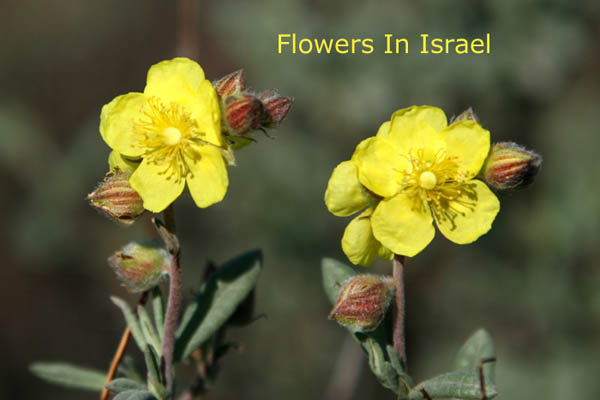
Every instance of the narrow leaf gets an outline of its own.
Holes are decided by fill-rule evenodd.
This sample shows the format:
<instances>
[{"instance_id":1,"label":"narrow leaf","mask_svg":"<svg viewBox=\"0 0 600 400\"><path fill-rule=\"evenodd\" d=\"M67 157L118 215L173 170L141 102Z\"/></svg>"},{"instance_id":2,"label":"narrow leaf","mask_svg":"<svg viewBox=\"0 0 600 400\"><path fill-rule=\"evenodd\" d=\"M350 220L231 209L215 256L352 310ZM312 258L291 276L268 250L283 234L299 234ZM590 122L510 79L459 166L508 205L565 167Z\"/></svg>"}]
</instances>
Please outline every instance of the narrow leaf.
<instances>
[{"instance_id":1,"label":"narrow leaf","mask_svg":"<svg viewBox=\"0 0 600 400\"><path fill-rule=\"evenodd\" d=\"M144 352L144 357L147 370L148 379L151 379L157 382L162 382L161 376L160 367L160 359L156 353L151 345L147 345Z\"/></svg>"},{"instance_id":2,"label":"narrow leaf","mask_svg":"<svg viewBox=\"0 0 600 400\"><path fill-rule=\"evenodd\" d=\"M115 305L117 305L121 310L125 318L127 324L131 331L133 337L140 350L144 351L146 346L146 342L137 318L129 305L123 300L112 295L111 299Z\"/></svg>"},{"instance_id":3,"label":"narrow leaf","mask_svg":"<svg viewBox=\"0 0 600 400\"><path fill-rule=\"evenodd\" d=\"M164 328L164 318L165 312L164 305L164 301L161 289L158 286L153 289L152 294L152 304L154 321L156 329L162 342L163 338Z\"/></svg>"},{"instance_id":4,"label":"narrow leaf","mask_svg":"<svg viewBox=\"0 0 600 400\"><path fill-rule=\"evenodd\" d=\"M162 351L162 346L161 341L149 316L144 306L139 305L137 309L139 318L139 323L144 336L147 343L151 345L157 354L160 355Z\"/></svg>"},{"instance_id":5,"label":"narrow leaf","mask_svg":"<svg viewBox=\"0 0 600 400\"><path fill-rule=\"evenodd\" d=\"M151 393L147 391L129 390L120 393L113 398L113 400L156 400L156 397Z\"/></svg>"},{"instance_id":6,"label":"narrow leaf","mask_svg":"<svg viewBox=\"0 0 600 400\"><path fill-rule=\"evenodd\" d=\"M95 391L100 391L103 389L106 377L106 373L61 362L36 362L30 366L31 373L44 380L51 383L66 387Z\"/></svg>"},{"instance_id":7,"label":"narrow leaf","mask_svg":"<svg viewBox=\"0 0 600 400\"><path fill-rule=\"evenodd\" d=\"M424 395L419 391L424 388L432 399L446 399L450 398L463 399L481 399L481 388L479 375L477 369L469 371L465 370L452 372L440 375L419 384L411 390L409 398L412 400L423 399ZM494 384L485 382L486 395L489 400L498 395Z\"/></svg>"},{"instance_id":8,"label":"narrow leaf","mask_svg":"<svg viewBox=\"0 0 600 400\"><path fill-rule=\"evenodd\" d=\"M185 359L196 349L216 332L229 318L233 314L240 303L245 299L255 286L262 268L262 253L259 249L244 254L228 262L217 270L203 286L194 300L185 310L179 330L178 330L174 356L175 360Z\"/></svg>"},{"instance_id":9,"label":"narrow leaf","mask_svg":"<svg viewBox=\"0 0 600 400\"><path fill-rule=\"evenodd\" d=\"M134 360L131 356L125 356L122 360L117 370L117 375L136 381L140 383L146 381L139 372Z\"/></svg>"},{"instance_id":10,"label":"narrow leaf","mask_svg":"<svg viewBox=\"0 0 600 400\"><path fill-rule=\"evenodd\" d=\"M147 389L145 385L139 382L130 379L124 378L116 378L104 386L112 392L117 393L121 393L121 392L134 390L143 391Z\"/></svg>"}]
</instances>

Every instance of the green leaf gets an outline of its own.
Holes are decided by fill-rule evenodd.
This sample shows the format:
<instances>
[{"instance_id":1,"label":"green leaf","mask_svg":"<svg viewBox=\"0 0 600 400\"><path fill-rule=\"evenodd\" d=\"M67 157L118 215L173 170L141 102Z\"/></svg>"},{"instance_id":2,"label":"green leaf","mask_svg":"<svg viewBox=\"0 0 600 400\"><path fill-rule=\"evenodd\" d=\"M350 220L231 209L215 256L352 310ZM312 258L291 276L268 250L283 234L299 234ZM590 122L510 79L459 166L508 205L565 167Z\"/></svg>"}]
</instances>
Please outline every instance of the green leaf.
<instances>
[{"instance_id":1,"label":"green leaf","mask_svg":"<svg viewBox=\"0 0 600 400\"><path fill-rule=\"evenodd\" d=\"M337 300L341 286L348 279L358 274L358 272L351 267L334 259L328 258L324 258L321 265L322 273L322 278L325 291L331 303L335 304Z\"/></svg>"},{"instance_id":2,"label":"green leaf","mask_svg":"<svg viewBox=\"0 0 600 400\"><path fill-rule=\"evenodd\" d=\"M446 399L450 398L463 399L474 399L478 400L482 398L479 374L477 370L463 370L443 374L423 382L414 387L410 392L409 399L414 400L425 399L424 394L420 390L424 388L432 399ZM486 382L486 395L489 400L498 395L494 384Z\"/></svg>"},{"instance_id":3,"label":"green leaf","mask_svg":"<svg viewBox=\"0 0 600 400\"><path fill-rule=\"evenodd\" d=\"M120 393L112 399L115 400L156 400L156 397L151 393L147 391L129 390Z\"/></svg>"},{"instance_id":4,"label":"green leaf","mask_svg":"<svg viewBox=\"0 0 600 400\"><path fill-rule=\"evenodd\" d=\"M161 289L158 286L153 289L152 294L152 304L154 321L156 329L162 342L163 338L164 328L164 318L165 312L164 305L164 301Z\"/></svg>"},{"instance_id":5,"label":"green leaf","mask_svg":"<svg viewBox=\"0 0 600 400\"><path fill-rule=\"evenodd\" d=\"M228 319L235 311L239 304L245 299L255 286L262 268L263 257L261 250L255 250L244 254L228 262L216 271L203 286L194 300L185 310L180 327L177 333L174 359L179 360L187 358L190 354L215 333Z\"/></svg>"},{"instance_id":6,"label":"green leaf","mask_svg":"<svg viewBox=\"0 0 600 400\"><path fill-rule=\"evenodd\" d=\"M31 373L44 380L51 383L66 387L95 391L102 391L106 378L106 373L95 370L72 365L67 363L57 362L36 362L30 366Z\"/></svg>"},{"instance_id":7,"label":"green leaf","mask_svg":"<svg viewBox=\"0 0 600 400\"><path fill-rule=\"evenodd\" d=\"M144 352L144 358L147 370L147 375L149 380L152 380L158 382L162 382L160 368L160 359L155 351L151 345L147 345Z\"/></svg>"},{"instance_id":8,"label":"green leaf","mask_svg":"<svg viewBox=\"0 0 600 400\"><path fill-rule=\"evenodd\" d=\"M145 385L137 381L125 378L116 378L104 386L110 391L116 393L121 393L121 392L134 390L143 391L147 389Z\"/></svg>"},{"instance_id":9,"label":"green leaf","mask_svg":"<svg viewBox=\"0 0 600 400\"><path fill-rule=\"evenodd\" d=\"M139 323L144 336L147 343L151 345L156 353L159 355L162 353L162 344L160 339L151 320L150 319L149 315L144 306L138 305L137 309L139 318Z\"/></svg>"},{"instance_id":10,"label":"green leaf","mask_svg":"<svg viewBox=\"0 0 600 400\"><path fill-rule=\"evenodd\" d=\"M140 350L144 351L146 345L146 341L143 334L137 318L133 312L130 306L123 300L117 297L113 296L111 298L112 302L120 308L125 318L127 324L136 343L140 349Z\"/></svg>"},{"instance_id":11,"label":"green leaf","mask_svg":"<svg viewBox=\"0 0 600 400\"><path fill-rule=\"evenodd\" d=\"M132 357L127 354L122 360L117 370L117 376L124 377L136 381L140 383L145 381L138 369Z\"/></svg>"},{"instance_id":12,"label":"green leaf","mask_svg":"<svg viewBox=\"0 0 600 400\"><path fill-rule=\"evenodd\" d=\"M478 369L480 361L484 360L488 360L496 357L494 342L489 333L483 329L479 329L466 341L458 352L454 362L454 370L465 370ZM483 367L486 383L495 383L495 362L486 362Z\"/></svg>"}]
</instances>

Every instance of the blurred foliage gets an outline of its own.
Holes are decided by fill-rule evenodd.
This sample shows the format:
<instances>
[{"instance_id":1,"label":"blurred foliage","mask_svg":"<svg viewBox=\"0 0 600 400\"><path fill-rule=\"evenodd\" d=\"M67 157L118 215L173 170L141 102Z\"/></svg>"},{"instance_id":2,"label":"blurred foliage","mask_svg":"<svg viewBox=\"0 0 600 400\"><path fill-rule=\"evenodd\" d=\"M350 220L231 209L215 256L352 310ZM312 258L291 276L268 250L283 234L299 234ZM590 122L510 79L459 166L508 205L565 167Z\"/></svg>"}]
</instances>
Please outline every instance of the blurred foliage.
<instances>
[{"instance_id":1,"label":"blurred foliage","mask_svg":"<svg viewBox=\"0 0 600 400\"><path fill-rule=\"evenodd\" d=\"M500 196L502 209L491 232L471 246L456 246L439 237L407 266L408 361L411 375L418 379L434 375L448 365L463 338L482 325L490 331L498 347L497 383L501 398L590 398L600 392L600 383L595 377L600 347L600 293L595 286L599 280L600 189L596 153L600 140L596 124L600 102L600 9L598 1L536 0L421 2L368 0L354 6L340 0L238 2L227 0L199 5L200 60L211 80L243 67L249 84L257 88L273 87L297 99L287 121L275 132L276 140L262 138L238 154L238 167L230 169L231 186L224 202L207 210L197 210L188 197L177 204L186 288L197 288L207 259L220 262L249 248L263 247L266 265L256 293L256 311L268 316L236 335L244 351L227 355L212 398L322 398L346 332L326 318L330 306L320 286L319 261L325 256L343 259L339 241L347 221L330 216L321 201L332 168L349 157L358 141L373 134L394 110L417 103L440 106L451 116L472 105L494 140L513 140L541 153L546 160L534 185L527 190ZM96 398L48 386L27 373L27 365L37 359L64 359L100 370L107 367L124 325L107 295L125 295L104 259L127 242L153 232L148 219L129 229L119 228L86 205L85 197L104 176L108 151L97 130L100 107L118 94L143 89L147 66L174 55L176 11L172 3L153 0L82 2L71 0L42 2L4 1L0 15L0 171L3 187L0 203L4 212L1 245L4 275L0 289L5 302L0 340L3 357L0 398ZM427 55L385 55L381 49L385 32L405 37L416 44L420 32L443 37L473 37L492 34L492 54L483 56ZM277 34L294 32L305 37L375 37L376 52L370 55L277 55ZM354 398L390 397L365 368ZM372 268L377 272L388 272L392 267L382 262Z\"/></svg>"}]
</instances>

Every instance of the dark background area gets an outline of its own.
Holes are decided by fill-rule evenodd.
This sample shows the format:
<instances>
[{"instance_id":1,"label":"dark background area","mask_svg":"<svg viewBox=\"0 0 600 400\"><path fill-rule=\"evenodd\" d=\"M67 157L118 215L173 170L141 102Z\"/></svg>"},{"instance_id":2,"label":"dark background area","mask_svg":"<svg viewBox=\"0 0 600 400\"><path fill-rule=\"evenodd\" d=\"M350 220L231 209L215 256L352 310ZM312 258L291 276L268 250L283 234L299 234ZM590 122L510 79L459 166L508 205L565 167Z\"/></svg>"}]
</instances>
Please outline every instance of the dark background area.
<instances>
[{"instance_id":1,"label":"dark background area","mask_svg":"<svg viewBox=\"0 0 600 400\"><path fill-rule=\"evenodd\" d=\"M600 4L596 1L459 1L451 2L365 1L353 6L342 0L225 2L198 2L198 60L211 80L244 67L249 85L258 90L277 88L282 94L295 97L294 107L272 141L257 134L258 143L238 152L238 166L229 170L231 184L224 202L208 209L196 209L188 195L178 200L177 208L187 294L198 286L207 259L222 262L250 248L264 248L265 268L258 287L256 310L269 316L231 334L244 348L225 357L221 373L210 399L297 399L323 398L347 332L326 318L330 307L320 284L320 259L325 256L346 260L339 245L347 220L329 214L322 201L329 174L338 163L349 158L358 141L373 135L393 111L415 104L439 105L450 116L472 105L494 141L513 140L543 154L546 160L534 185L527 190L499 195L502 208L491 231L472 245L458 247L438 234L432 244L407 264L407 342L410 373L418 380L449 370L454 352L475 329L485 326L496 340L499 398L592 398L600 392L598 374L600 343L600 240L600 170L598 166L600 91ZM175 56L178 37L176 2L137 0L125 1L4 1L0 8L0 164L2 225L0 245L2 310L0 399L95 399L97 394L70 391L47 384L30 375L26 367L35 360L64 360L102 370L107 368L125 323L108 296L114 294L136 302L120 285L104 260L128 241L154 234L147 218L129 229L120 228L88 207L85 198L106 173L109 150L98 133L100 108L118 94L143 90L147 68L154 63ZM277 34L293 32L307 38L375 38L375 53L368 55L277 55ZM492 38L491 55L418 55L416 49L420 32L444 38L483 36L489 32ZM392 394L380 388L361 357L362 372L353 398L393 398ZM408 38L415 48L409 55L383 55L384 33ZM366 272L391 273L391 265L380 260Z\"/></svg>"}]
</instances>

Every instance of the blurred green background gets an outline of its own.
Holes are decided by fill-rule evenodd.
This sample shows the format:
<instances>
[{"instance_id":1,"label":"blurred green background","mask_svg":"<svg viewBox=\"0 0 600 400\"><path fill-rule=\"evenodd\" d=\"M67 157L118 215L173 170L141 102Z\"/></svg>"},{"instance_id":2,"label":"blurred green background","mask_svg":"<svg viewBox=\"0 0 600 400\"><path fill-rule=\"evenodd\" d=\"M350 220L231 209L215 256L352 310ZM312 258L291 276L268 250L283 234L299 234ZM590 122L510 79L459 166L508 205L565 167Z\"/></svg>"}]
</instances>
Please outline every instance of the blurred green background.
<instances>
[{"instance_id":1,"label":"blurred green background","mask_svg":"<svg viewBox=\"0 0 600 400\"><path fill-rule=\"evenodd\" d=\"M507 0L500 2L364 1L354 6L342 0L224 2L198 3L198 59L210 80L244 67L249 85L258 90L273 88L296 99L294 107L273 141L258 135L258 143L238 153L238 166L229 169L231 184L225 201L204 211L194 207L189 196L177 201L187 294L197 286L207 259L220 263L250 248L263 247L266 265L257 292L257 311L268 317L231 334L244 348L225 357L221 374L210 399L291 399L324 398L347 332L326 318L330 307L320 284L320 258L327 256L345 260L339 244L347 220L328 214L322 199L331 170L350 155L359 140L372 135L394 110L416 104L440 105L450 117L472 105L494 141L513 140L543 154L546 160L534 185L527 190L499 195L503 207L490 232L472 245L456 246L438 234L432 245L407 263L407 341L410 372L418 381L448 370L457 347L477 328L486 326L497 342L499 399L592 398L600 392L597 376L600 365L600 172L598 165L600 94L600 3L594 0L570 1ZM178 36L176 2L148 1L10 1L0 5L0 158L2 222L0 252L2 262L0 350L2 354L0 399L94 399L98 396L50 386L29 374L26 367L34 360L65 360L100 369L107 368L124 326L120 312L107 298L112 293L136 301L122 289L104 260L127 241L153 234L148 219L129 229L120 228L91 209L84 199L106 172L108 149L97 132L100 108L118 94L143 90L148 66L175 55ZM405 37L416 45L420 33L449 38L482 36L489 32L493 38L491 55L383 55L384 33ZM277 33L293 33L306 37L375 37L375 53L368 55L277 55ZM394 398L378 385L361 355L347 367L362 367L353 398ZM368 272L389 273L392 266L380 261Z\"/></svg>"}]
</instances>

